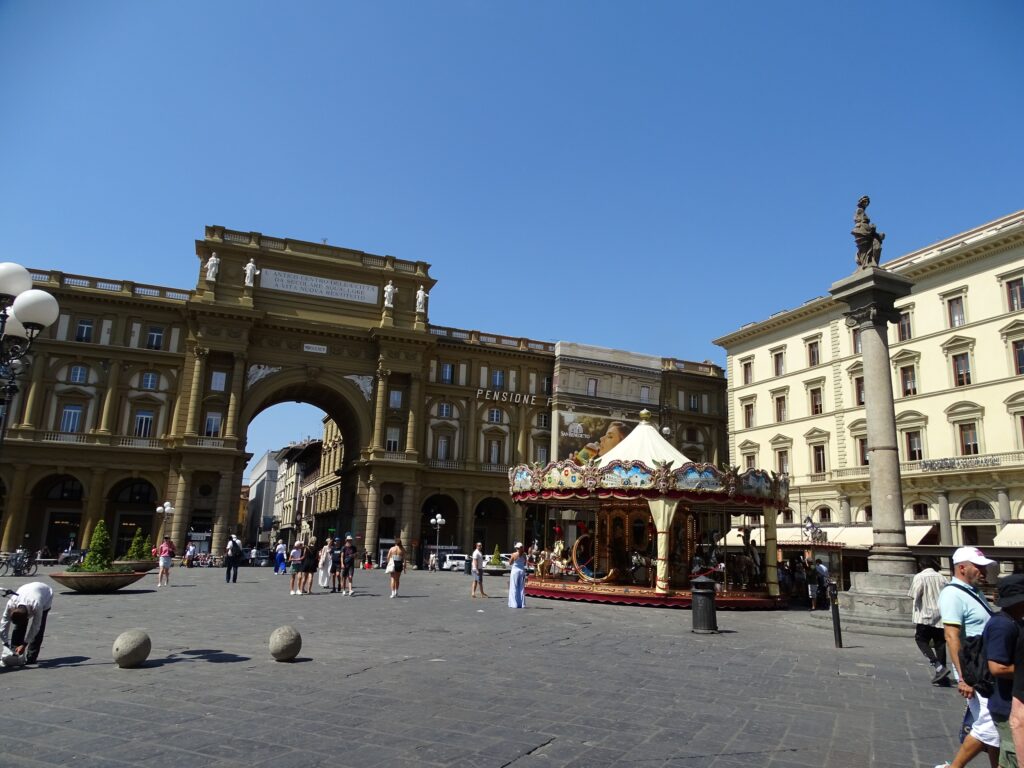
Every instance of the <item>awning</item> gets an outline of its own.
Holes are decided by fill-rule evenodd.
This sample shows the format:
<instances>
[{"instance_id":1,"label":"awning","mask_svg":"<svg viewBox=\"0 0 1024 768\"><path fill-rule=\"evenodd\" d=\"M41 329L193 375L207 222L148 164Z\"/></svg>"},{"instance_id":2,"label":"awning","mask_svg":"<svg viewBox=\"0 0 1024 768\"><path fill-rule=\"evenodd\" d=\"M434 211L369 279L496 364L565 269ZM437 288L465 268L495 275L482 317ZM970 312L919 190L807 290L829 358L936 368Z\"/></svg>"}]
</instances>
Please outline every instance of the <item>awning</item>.
<instances>
[{"instance_id":1,"label":"awning","mask_svg":"<svg viewBox=\"0 0 1024 768\"><path fill-rule=\"evenodd\" d=\"M916 546L920 544L922 540L936 529L937 525L936 522L928 525L906 525L906 537L908 546Z\"/></svg>"},{"instance_id":2,"label":"awning","mask_svg":"<svg viewBox=\"0 0 1024 768\"><path fill-rule=\"evenodd\" d=\"M864 525L860 526L845 526L833 529L825 528L829 543L843 543L846 547L867 548L872 547L873 541L873 528L869 525Z\"/></svg>"},{"instance_id":3,"label":"awning","mask_svg":"<svg viewBox=\"0 0 1024 768\"><path fill-rule=\"evenodd\" d=\"M998 532L994 538L993 542L995 546L1014 547L1024 547L1024 522L1009 522Z\"/></svg>"}]
</instances>

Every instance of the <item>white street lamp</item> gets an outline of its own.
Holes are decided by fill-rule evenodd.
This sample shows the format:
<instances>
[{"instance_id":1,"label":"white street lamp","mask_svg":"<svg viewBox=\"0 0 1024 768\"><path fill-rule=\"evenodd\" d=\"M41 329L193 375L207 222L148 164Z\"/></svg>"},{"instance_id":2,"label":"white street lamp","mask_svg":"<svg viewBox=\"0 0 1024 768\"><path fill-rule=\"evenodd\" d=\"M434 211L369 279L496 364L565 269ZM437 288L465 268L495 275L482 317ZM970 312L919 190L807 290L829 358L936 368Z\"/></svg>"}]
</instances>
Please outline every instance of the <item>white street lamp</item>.
<instances>
[{"instance_id":1,"label":"white street lamp","mask_svg":"<svg viewBox=\"0 0 1024 768\"><path fill-rule=\"evenodd\" d=\"M436 531L435 554L440 558L439 547L439 537L441 528L446 522L439 512L429 521Z\"/></svg>"},{"instance_id":2,"label":"white street lamp","mask_svg":"<svg viewBox=\"0 0 1024 768\"><path fill-rule=\"evenodd\" d=\"M162 531L166 524L166 519L172 517L176 510L169 501L165 501L162 505L158 505L155 509L155 514L162 516L160 529Z\"/></svg>"},{"instance_id":3,"label":"white street lamp","mask_svg":"<svg viewBox=\"0 0 1024 768\"><path fill-rule=\"evenodd\" d=\"M55 322L59 315L59 305L55 298L46 292L32 287L32 275L22 266L12 262L0 262L0 406L4 410L0 422L0 448L6 431L7 413L10 402L18 390L15 380L27 364L26 355L40 332Z\"/></svg>"}]
</instances>

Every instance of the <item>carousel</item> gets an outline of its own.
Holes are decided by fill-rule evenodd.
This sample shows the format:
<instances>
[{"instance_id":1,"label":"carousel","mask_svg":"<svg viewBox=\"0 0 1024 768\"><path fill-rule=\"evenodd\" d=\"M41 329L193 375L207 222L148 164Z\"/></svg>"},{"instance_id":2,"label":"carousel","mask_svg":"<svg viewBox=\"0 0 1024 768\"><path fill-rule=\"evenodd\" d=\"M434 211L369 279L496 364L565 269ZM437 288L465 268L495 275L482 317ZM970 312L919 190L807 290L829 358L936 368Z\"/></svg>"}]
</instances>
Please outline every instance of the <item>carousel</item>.
<instances>
[{"instance_id":1,"label":"carousel","mask_svg":"<svg viewBox=\"0 0 1024 768\"><path fill-rule=\"evenodd\" d=\"M534 466L518 465L509 470L512 499L524 507L535 570L527 580L526 595L548 598L665 607L689 607L692 599L691 580L705 575L715 581L716 603L721 608L781 608L777 570L776 511L788 504L788 477L758 469L722 471L709 464L691 462L658 433L645 409L637 426L609 452L584 464L569 460ZM756 530L762 540L758 542L751 534Z\"/></svg>"}]
</instances>

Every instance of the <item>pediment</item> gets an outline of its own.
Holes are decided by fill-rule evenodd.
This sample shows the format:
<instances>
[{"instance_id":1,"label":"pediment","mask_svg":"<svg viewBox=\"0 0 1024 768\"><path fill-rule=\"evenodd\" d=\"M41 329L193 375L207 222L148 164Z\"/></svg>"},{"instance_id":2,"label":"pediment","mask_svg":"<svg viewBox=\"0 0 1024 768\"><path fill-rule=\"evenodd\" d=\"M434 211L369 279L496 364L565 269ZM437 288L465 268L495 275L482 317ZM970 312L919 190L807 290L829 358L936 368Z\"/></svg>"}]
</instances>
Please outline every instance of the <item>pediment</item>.
<instances>
[{"instance_id":1,"label":"pediment","mask_svg":"<svg viewBox=\"0 0 1024 768\"><path fill-rule=\"evenodd\" d=\"M739 444L737 447L740 451L756 451L759 447L759 443L757 443L748 439Z\"/></svg>"},{"instance_id":2,"label":"pediment","mask_svg":"<svg viewBox=\"0 0 1024 768\"><path fill-rule=\"evenodd\" d=\"M1001 337L1005 340L1011 337L1024 336L1024 320L1015 320L999 330Z\"/></svg>"},{"instance_id":3,"label":"pediment","mask_svg":"<svg viewBox=\"0 0 1024 768\"><path fill-rule=\"evenodd\" d=\"M951 420L958 417L971 416L983 417L984 413L984 407L969 401L958 401L945 409L944 412Z\"/></svg>"},{"instance_id":4,"label":"pediment","mask_svg":"<svg viewBox=\"0 0 1024 768\"><path fill-rule=\"evenodd\" d=\"M927 423L927 417L918 411L908 410L897 414L895 420L898 425L921 424Z\"/></svg>"},{"instance_id":5,"label":"pediment","mask_svg":"<svg viewBox=\"0 0 1024 768\"><path fill-rule=\"evenodd\" d=\"M953 350L965 348L973 348L975 344L975 338L958 335L954 335L945 341L941 346L942 349L947 352Z\"/></svg>"},{"instance_id":6,"label":"pediment","mask_svg":"<svg viewBox=\"0 0 1024 768\"><path fill-rule=\"evenodd\" d=\"M774 447L780 447L791 446L793 442L792 437L779 433L778 433L769 440L770 445Z\"/></svg>"},{"instance_id":7,"label":"pediment","mask_svg":"<svg viewBox=\"0 0 1024 768\"><path fill-rule=\"evenodd\" d=\"M860 418L851 422L847 427L849 434L864 433L867 431L867 422L865 418Z\"/></svg>"},{"instance_id":8,"label":"pediment","mask_svg":"<svg viewBox=\"0 0 1024 768\"><path fill-rule=\"evenodd\" d=\"M847 367L846 371L849 376L855 376L862 375L863 371L863 364L862 360L857 360Z\"/></svg>"},{"instance_id":9,"label":"pediment","mask_svg":"<svg viewBox=\"0 0 1024 768\"><path fill-rule=\"evenodd\" d=\"M809 441L817 441L827 439L830 437L830 433L819 428L813 428L807 432L802 436Z\"/></svg>"},{"instance_id":10,"label":"pediment","mask_svg":"<svg viewBox=\"0 0 1024 768\"><path fill-rule=\"evenodd\" d=\"M1016 409L1024 406L1024 392L1019 392L1010 396L1003 401L1007 408L1015 410Z\"/></svg>"},{"instance_id":11,"label":"pediment","mask_svg":"<svg viewBox=\"0 0 1024 768\"><path fill-rule=\"evenodd\" d=\"M921 356L920 352L908 349L904 349L892 356L891 361L894 366L905 365L918 362Z\"/></svg>"}]
</instances>

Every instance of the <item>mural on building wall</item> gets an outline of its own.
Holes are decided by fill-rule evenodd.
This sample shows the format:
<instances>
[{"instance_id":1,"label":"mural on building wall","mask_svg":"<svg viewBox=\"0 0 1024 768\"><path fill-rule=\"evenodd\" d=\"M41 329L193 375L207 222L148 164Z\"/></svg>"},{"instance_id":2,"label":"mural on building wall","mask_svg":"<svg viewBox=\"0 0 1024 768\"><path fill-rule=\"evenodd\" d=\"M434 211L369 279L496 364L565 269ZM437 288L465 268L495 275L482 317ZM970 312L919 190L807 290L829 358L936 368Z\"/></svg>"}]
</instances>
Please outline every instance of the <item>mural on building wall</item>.
<instances>
[{"instance_id":1,"label":"mural on building wall","mask_svg":"<svg viewBox=\"0 0 1024 768\"><path fill-rule=\"evenodd\" d=\"M632 431L637 422L602 416L564 411L558 411L559 428L557 439L557 459L572 459L584 463L607 453Z\"/></svg>"}]
</instances>

